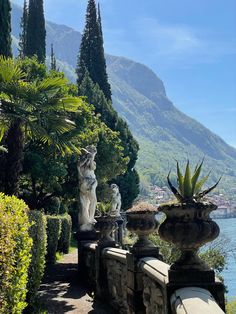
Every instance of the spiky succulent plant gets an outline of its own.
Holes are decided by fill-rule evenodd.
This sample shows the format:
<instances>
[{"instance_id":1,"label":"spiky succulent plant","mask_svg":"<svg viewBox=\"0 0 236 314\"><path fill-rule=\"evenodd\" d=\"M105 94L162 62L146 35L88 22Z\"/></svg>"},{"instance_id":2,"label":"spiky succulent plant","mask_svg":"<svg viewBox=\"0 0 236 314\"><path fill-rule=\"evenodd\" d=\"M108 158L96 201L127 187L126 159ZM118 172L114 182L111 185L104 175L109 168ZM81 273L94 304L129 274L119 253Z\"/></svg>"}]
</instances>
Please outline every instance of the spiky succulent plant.
<instances>
[{"instance_id":1,"label":"spiky succulent plant","mask_svg":"<svg viewBox=\"0 0 236 314\"><path fill-rule=\"evenodd\" d=\"M200 176L204 159L198 164L197 163L192 176L190 166L188 159L186 166L185 172L183 175L181 172L178 161L177 162L177 180L178 188L174 187L170 180L170 171L167 178L167 180L170 188L173 193L178 200L182 203L196 202L200 201L203 197L214 189L215 189L219 182L220 182L221 178L217 181L214 185L207 189L202 191L203 186L209 177L210 172L205 176L200 179Z\"/></svg>"}]
</instances>

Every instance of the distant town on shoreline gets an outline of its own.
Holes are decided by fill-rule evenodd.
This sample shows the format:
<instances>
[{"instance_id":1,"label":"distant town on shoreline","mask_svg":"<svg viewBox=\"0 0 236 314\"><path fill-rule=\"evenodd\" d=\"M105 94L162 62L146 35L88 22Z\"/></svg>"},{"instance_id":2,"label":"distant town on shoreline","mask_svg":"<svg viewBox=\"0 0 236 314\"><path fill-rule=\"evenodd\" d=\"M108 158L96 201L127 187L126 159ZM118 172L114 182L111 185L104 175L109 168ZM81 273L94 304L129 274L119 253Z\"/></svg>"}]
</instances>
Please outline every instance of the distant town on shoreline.
<instances>
[{"instance_id":1,"label":"distant town on shoreline","mask_svg":"<svg viewBox=\"0 0 236 314\"><path fill-rule=\"evenodd\" d=\"M218 206L217 210L211 213L211 217L215 219L217 219L236 218L236 200L229 200L227 196L222 193L214 193L206 199L212 202ZM173 199L173 195L167 186L160 187L156 185L154 185L150 187L150 193L149 198L151 198L153 203L158 205L163 203L168 202ZM230 194L235 195L236 193L236 188L232 188L230 192Z\"/></svg>"}]
</instances>

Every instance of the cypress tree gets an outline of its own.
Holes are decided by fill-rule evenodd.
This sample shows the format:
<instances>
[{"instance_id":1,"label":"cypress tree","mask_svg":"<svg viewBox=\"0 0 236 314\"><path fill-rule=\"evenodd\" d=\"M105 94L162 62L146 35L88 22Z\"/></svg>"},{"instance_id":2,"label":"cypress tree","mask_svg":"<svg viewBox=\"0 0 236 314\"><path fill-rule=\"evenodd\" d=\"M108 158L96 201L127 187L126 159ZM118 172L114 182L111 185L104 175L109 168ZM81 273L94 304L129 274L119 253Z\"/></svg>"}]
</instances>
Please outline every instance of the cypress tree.
<instances>
[{"instance_id":1,"label":"cypress tree","mask_svg":"<svg viewBox=\"0 0 236 314\"><path fill-rule=\"evenodd\" d=\"M97 19L99 30L100 39L102 40L102 45L103 43L103 36L102 25L101 14L100 9L100 5L98 2L98 17Z\"/></svg>"},{"instance_id":2,"label":"cypress tree","mask_svg":"<svg viewBox=\"0 0 236 314\"><path fill-rule=\"evenodd\" d=\"M27 29L28 13L28 9L27 0L24 0L23 13L21 20L21 24L20 25L21 29L21 33L19 39L20 37L19 44L19 53L20 57L21 57L25 56L26 52L26 49Z\"/></svg>"},{"instance_id":3,"label":"cypress tree","mask_svg":"<svg viewBox=\"0 0 236 314\"><path fill-rule=\"evenodd\" d=\"M38 57L39 62L45 62L46 54L46 37L45 22L43 4L43 0L29 0L28 17L26 35L26 44L25 55L29 57L31 57L35 55Z\"/></svg>"},{"instance_id":4,"label":"cypress tree","mask_svg":"<svg viewBox=\"0 0 236 314\"><path fill-rule=\"evenodd\" d=\"M51 60L51 65L50 63L51 70L57 71L57 67L55 54L54 51L53 44L51 44L51 58L50 56Z\"/></svg>"},{"instance_id":5,"label":"cypress tree","mask_svg":"<svg viewBox=\"0 0 236 314\"><path fill-rule=\"evenodd\" d=\"M87 70L93 82L98 84L101 89L108 100L111 100L111 90L106 70L106 63L104 54L102 30L100 10L99 8L99 16L97 16L97 11L96 7L95 0L89 0L88 3L86 17L86 23L84 31L81 42L80 53L78 59L77 69L78 81L78 86L82 81Z\"/></svg>"},{"instance_id":6,"label":"cypress tree","mask_svg":"<svg viewBox=\"0 0 236 314\"><path fill-rule=\"evenodd\" d=\"M10 1L8 0L0 0L0 55L2 55L6 57L12 57L11 40L11 8Z\"/></svg>"}]
</instances>

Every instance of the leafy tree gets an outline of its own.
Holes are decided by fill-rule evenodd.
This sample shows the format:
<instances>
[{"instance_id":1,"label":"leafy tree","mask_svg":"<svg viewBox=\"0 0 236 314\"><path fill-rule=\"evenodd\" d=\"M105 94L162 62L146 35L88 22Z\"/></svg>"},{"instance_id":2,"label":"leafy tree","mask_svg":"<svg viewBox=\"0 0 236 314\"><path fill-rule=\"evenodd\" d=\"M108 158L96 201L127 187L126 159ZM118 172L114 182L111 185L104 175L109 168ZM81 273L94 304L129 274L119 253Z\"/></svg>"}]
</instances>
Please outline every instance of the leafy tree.
<instances>
[{"instance_id":1,"label":"leafy tree","mask_svg":"<svg viewBox=\"0 0 236 314\"><path fill-rule=\"evenodd\" d=\"M24 0L23 13L21 20L21 24L20 25L21 29L21 33L19 37L19 51L20 57L24 57L26 54L26 49L27 31L28 13L28 7L27 2L28 1Z\"/></svg>"},{"instance_id":2,"label":"leafy tree","mask_svg":"<svg viewBox=\"0 0 236 314\"><path fill-rule=\"evenodd\" d=\"M78 85L80 85L84 77L87 70L93 82L98 84L107 99L111 101L111 88L109 83L107 74L106 69L106 63L104 54L103 41L101 22L101 17L99 12L99 19L97 16L97 12L96 5L94 0L89 0L88 3L86 17L86 23L84 31L81 42L80 51L78 59L77 69L78 79Z\"/></svg>"},{"instance_id":3,"label":"leafy tree","mask_svg":"<svg viewBox=\"0 0 236 314\"><path fill-rule=\"evenodd\" d=\"M47 77L41 80L27 80L27 73L22 70L26 63L30 67L31 60L25 61L0 58L0 107L1 113L0 122L0 126L2 134L7 133L7 146L8 152L6 156L5 179L5 192L8 194L17 194L22 162L23 151L26 138L31 138L38 141L39 145L48 145L56 152L64 153L72 151L76 149L71 140L75 134L75 126L71 121L67 119L70 112L75 112L82 101L80 98L72 97L65 97L64 90L67 81L61 77Z\"/></svg>"},{"instance_id":4,"label":"leafy tree","mask_svg":"<svg viewBox=\"0 0 236 314\"><path fill-rule=\"evenodd\" d=\"M1 0L0 3L0 56L10 57L12 56L11 43L11 8L10 1L8 0Z\"/></svg>"},{"instance_id":5,"label":"leafy tree","mask_svg":"<svg viewBox=\"0 0 236 314\"><path fill-rule=\"evenodd\" d=\"M45 62L46 54L46 35L45 22L43 4L43 0L29 0L29 4L27 22L25 20L24 23L27 23L26 32L26 40L25 55L29 57L36 55L38 58L39 62Z\"/></svg>"}]
</instances>

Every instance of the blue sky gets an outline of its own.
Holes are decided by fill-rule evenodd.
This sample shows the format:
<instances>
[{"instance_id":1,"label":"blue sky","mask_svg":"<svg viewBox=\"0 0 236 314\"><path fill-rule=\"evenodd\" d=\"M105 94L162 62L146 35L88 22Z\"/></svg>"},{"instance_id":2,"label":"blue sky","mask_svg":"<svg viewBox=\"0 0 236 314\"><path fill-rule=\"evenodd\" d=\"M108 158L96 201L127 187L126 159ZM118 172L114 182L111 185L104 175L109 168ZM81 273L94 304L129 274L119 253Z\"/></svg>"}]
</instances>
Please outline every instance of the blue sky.
<instances>
[{"instance_id":1,"label":"blue sky","mask_svg":"<svg viewBox=\"0 0 236 314\"><path fill-rule=\"evenodd\" d=\"M236 147L236 0L200 0L196 1L182 0L100 0L102 14L105 49L107 53L127 57L145 64L152 68L164 82L168 96L179 109L201 122L224 139L230 144ZM61 24L65 24L82 32L87 0L45 0L45 14L47 19ZM24 0L14 0L17 4L22 4Z\"/></svg>"}]
</instances>

